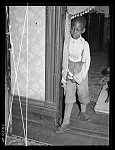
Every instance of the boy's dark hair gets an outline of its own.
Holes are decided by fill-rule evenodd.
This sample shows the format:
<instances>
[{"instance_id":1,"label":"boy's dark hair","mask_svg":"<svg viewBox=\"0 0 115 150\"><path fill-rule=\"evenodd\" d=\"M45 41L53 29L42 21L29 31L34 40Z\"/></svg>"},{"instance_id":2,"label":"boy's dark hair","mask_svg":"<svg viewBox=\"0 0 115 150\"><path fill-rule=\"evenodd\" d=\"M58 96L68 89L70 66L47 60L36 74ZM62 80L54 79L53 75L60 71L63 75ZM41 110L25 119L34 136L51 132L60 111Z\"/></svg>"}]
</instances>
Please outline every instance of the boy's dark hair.
<instances>
[{"instance_id":1,"label":"boy's dark hair","mask_svg":"<svg viewBox=\"0 0 115 150\"><path fill-rule=\"evenodd\" d=\"M78 16L80 17L76 17L71 20L71 27L76 23L74 22L79 22L81 25L82 30L85 28L86 24L86 19L82 16Z\"/></svg>"}]
</instances>

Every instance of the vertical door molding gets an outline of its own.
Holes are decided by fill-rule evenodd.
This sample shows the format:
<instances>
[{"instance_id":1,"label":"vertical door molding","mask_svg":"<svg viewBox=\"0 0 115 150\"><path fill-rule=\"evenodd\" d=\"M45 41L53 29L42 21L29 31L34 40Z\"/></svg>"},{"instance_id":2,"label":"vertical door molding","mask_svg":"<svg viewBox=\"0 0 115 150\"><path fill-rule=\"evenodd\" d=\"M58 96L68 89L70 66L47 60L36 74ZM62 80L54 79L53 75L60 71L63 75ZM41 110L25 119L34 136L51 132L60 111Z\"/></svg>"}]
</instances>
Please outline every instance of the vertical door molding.
<instances>
[{"instance_id":1,"label":"vertical door molding","mask_svg":"<svg viewBox=\"0 0 115 150\"><path fill-rule=\"evenodd\" d=\"M62 113L63 107L63 88L61 86L61 79L62 61L63 49L64 37L65 21L65 17L66 13L65 15L66 7L64 6L56 6L56 38L55 55L55 65L54 82L54 90L55 88L54 95L54 102L57 103L57 114L56 119L58 122L61 117L62 119L62 117L63 111Z\"/></svg>"},{"instance_id":2,"label":"vertical door molding","mask_svg":"<svg viewBox=\"0 0 115 150\"><path fill-rule=\"evenodd\" d=\"M60 65L62 58L62 47L63 43L62 30L63 29L62 24L63 24L62 22L63 6L47 6L46 9L46 102L53 103L57 103L57 96L59 91L58 88L59 88L58 86L60 78L61 72L61 63Z\"/></svg>"},{"instance_id":3,"label":"vertical door molding","mask_svg":"<svg viewBox=\"0 0 115 150\"><path fill-rule=\"evenodd\" d=\"M45 46L46 50L46 52L45 61L46 59L45 63L46 61L45 66L45 81L46 79L45 83L46 87L45 85L45 102L49 103L53 103L53 82L54 66L54 51L55 35L55 31L54 33L55 29L55 6L46 6L46 48Z\"/></svg>"},{"instance_id":4,"label":"vertical door molding","mask_svg":"<svg viewBox=\"0 0 115 150\"><path fill-rule=\"evenodd\" d=\"M62 103L60 103L60 101L62 102L63 100L63 90L61 87L61 72L63 48L64 36L65 13L66 7L64 6L47 6L46 9L46 76L46 82L45 80L46 86L46 90L45 106L47 106L47 104L51 104L56 106L56 121L62 114ZM61 98L62 100L60 100Z\"/></svg>"}]
</instances>

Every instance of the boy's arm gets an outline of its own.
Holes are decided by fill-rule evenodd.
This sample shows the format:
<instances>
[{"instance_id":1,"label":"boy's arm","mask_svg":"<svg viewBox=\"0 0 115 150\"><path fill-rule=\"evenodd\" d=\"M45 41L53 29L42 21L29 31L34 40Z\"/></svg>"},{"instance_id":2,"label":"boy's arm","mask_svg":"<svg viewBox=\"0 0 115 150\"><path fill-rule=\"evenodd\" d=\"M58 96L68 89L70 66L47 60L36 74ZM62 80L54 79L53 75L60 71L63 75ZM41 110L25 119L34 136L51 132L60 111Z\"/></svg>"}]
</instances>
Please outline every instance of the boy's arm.
<instances>
[{"instance_id":1,"label":"boy's arm","mask_svg":"<svg viewBox=\"0 0 115 150\"><path fill-rule=\"evenodd\" d=\"M89 69L91 59L90 56L90 50L88 42L85 41L84 50L82 61L86 63L83 64L83 66L81 70L81 75L83 79L85 78L87 73Z\"/></svg>"},{"instance_id":2,"label":"boy's arm","mask_svg":"<svg viewBox=\"0 0 115 150\"><path fill-rule=\"evenodd\" d=\"M79 84L84 80L89 69L90 63L90 50L89 45L85 40L84 50L82 58L82 61L85 62L82 67L81 71L77 74L74 75L74 80Z\"/></svg>"}]
</instances>

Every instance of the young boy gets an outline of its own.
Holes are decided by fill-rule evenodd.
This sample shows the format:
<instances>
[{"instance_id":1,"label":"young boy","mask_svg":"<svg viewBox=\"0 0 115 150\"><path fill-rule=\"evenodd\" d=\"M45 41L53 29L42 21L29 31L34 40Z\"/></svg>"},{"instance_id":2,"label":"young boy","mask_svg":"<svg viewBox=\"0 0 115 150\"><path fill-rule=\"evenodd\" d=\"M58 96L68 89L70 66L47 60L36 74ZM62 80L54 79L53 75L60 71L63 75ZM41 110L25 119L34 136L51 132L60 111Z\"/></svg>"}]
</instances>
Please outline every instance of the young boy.
<instances>
[{"instance_id":1,"label":"young boy","mask_svg":"<svg viewBox=\"0 0 115 150\"><path fill-rule=\"evenodd\" d=\"M64 118L62 123L55 131L55 133L61 133L68 129L69 128L67 128L70 123L70 117L74 101L75 102L76 102L76 98L75 94L77 89L78 100L80 101L81 105L81 110L79 114L77 115L83 120L88 120L89 122L89 117L86 113L86 104L89 103L90 99L89 100L88 81L88 72L90 64L90 54L89 45L87 41L85 41L85 39L81 37L81 34L85 32L85 28L86 22L85 18L83 16L77 17L71 20L71 24L70 35L71 35L68 49L68 57L67 55L68 63L68 69L66 74L65 76L64 69L62 69L62 82L64 86L65 94L65 107Z\"/></svg>"}]
</instances>

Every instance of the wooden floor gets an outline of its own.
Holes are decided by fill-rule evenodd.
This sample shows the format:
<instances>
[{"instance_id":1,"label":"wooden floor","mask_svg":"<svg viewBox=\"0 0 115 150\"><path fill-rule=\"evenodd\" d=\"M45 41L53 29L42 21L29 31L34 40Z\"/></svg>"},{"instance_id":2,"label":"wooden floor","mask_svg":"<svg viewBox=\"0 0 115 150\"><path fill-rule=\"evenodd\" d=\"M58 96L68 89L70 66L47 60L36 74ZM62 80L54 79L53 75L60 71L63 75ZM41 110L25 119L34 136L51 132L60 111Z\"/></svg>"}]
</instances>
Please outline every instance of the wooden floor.
<instances>
[{"instance_id":1,"label":"wooden floor","mask_svg":"<svg viewBox=\"0 0 115 150\"><path fill-rule=\"evenodd\" d=\"M101 71L107 67L108 67L109 63L109 57L108 57L109 55L107 51L102 51L100 52L91 52L91 62L88 75L90 76L88 76L89 78L89 90L91 101L97 102L98 98L102 88L102 85L100 84L99 83L103 77L101 74Z\"/></svg>"},{"instance_id":2,"label":"wooden floor","mask_svg":"<svg viewBox=\"0 0 115 150\"><path fill-rule=\"evenodd\" d=\"M105 114L99 114L95 113L94 109L93 109L95 105L95 102L90 102L88 105L87 109L87 113L90 115L91 121L89 122L85 121L81 121L77 119L77 114L79 111L78 105L75 103L72 111L70 128L71 129L66 132L58 135L54 133L55 128L54 124L50 123L50 121L47 122L43 120L39 121L37 120L36 122L36 118L38 115L35 111L33 115L32 114L32 118L28 119L27 126L27 130L28 134L27 135L29 139L32 139L38 141L47 143L55 146L56 145L64 145L62 146L69 145L104 145L108 146L109 144L109 116ZM24 129L25 128L26 130L26 122L24 119L24 128L23 127L22 121L19 116L15 115L18 113L14 111L13 116L12 133L13 135L17 135L23 137L24 137Z\"/></svg>"},{"instance_id":3,"label":"wooden floor","mask_svg":"<svg viewBox=\"0 0 115 150\"><path fill-rule=\"evenodd\" d=\"M103 137L103 133L100 131L100 135L90 131L91 130L83 130L82 126L81 129L79 127L78 129L73 127L73 126L71 123L70 129L62 134L55 134L54 131L55 127L50 124L47 123L47 124L43 122L39 123L30 121L28 121L28 138L38 141L44 142L50 144L54 146L59 146L64 145L62 146L71 145L91 145L101 145L108 146L109 144L109 142L107 134L106 133ZM21 120L17 118L13 118L13 134L16 135L24 137L24 134ZM79 123L81 122L77 123L77 126L80 126L80 124L84 125L82 124L84 123ZM102 126L97 126L101 128L100 129L101 131ZM97 128L96 126L95 126L94 124L95 128ZM92 126L93 128L93 125Z\"/></svg>"}]
</instances>

